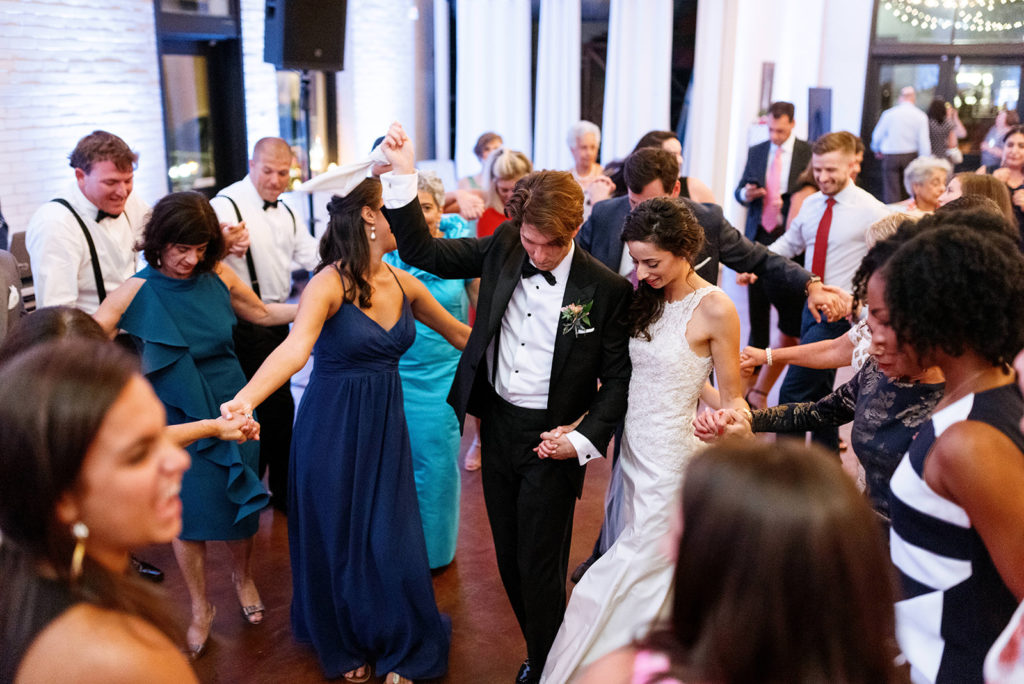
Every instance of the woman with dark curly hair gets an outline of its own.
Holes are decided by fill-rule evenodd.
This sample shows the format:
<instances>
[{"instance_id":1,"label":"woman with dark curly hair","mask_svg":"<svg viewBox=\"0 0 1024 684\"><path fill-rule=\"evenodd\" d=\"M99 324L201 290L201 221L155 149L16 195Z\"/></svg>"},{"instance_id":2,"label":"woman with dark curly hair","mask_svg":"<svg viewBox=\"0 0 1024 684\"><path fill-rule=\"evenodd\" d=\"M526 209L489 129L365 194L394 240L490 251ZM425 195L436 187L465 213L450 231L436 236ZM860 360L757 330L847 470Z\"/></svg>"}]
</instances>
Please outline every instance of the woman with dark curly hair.
<instances>
[{"instance_id":1,"label":"woman with dark curly hair","mask_svg":"<svg viewBox=\"0 0 1024 684\"><path fill-rule=\"evenodd\" d=\"M217 217L205 196L194 191L169 194L156 204L145 227L141 247L148 265L106 298L94 316L111 336L118 328L134 336L140 348L143 370L166 407L168 423L177 424L218 417L218 405L232 396L246 382L234 350L232 332L237 316L260 325L285 325L295 317L295 304L265 304L232 270L219 264L225 246ZM205 438L188 446L193 463L182 485L183 529L173 547L191 597L192 621L187 634L188 649L195 658L204 652L215 612L207 597L205 570L206 541L226 540L233 559L233 581L245 620L253 625L262 622L265 612L251 572L253 540L267 496L258 476L258 445L254 442L240 444Z\"/></svg>"},{"instance_id":2,"label":"woman with dark curly hair","mask_svg":"<svg viewBox=\"0 0 1024 684\"><path fill-rule=\"evenodd\" d=\"M739 371L739 320L734 305L721 290L700 278L693 269L693 258L700 253L705 235L692 212L681 199L658 198L644 201L627 217L622 236L635 265L639 285L631 305L629 350L632 368L621 453L616 465L622 484L622 506L611 526L619 533L613 545L590 567L575 588L545 666L542 681L558 683L572 680L588 663L630 642L638 629L667 614L672 587L672 563L659 551L659 541L669 529L674 501L688 461L703 446L694 434L693 422L699 396L712 368L716 372L723 406L745 410Z\"/></svg>"},{"instance_id":3,"label":"woman with dark curly hair","mask_svg":"<svg viewBox=\"0 0 1024 684\"><path fill-rule=\"evenodd\" d=\"M907 680L895 664L896 649L893 614L893 584L881 536L855 486L827 453L792 443L761 444L732 441L695 455L682 483L682 505L673 506L674 531L663 543L664 553L675 557L674 593L667 618L652 626L651 634L637 633L633 643L599 660L585 672L577 684L686 683L743 684L762 682L801 684L840 682L847 684L896 684Z\"/></svg>"},{"instance_id":4,"label":"woman with dark curly hair","mask_svg":"<svg viewBox=\"0 0 1024 684\"><path fill-rule=\"evenodd\" d=\"M364 179L344 197L334 196L328 205L330 220L320 246L320 263L301 297L298 315L288 338L269 356L247 385L222 407L223 415L247 414L304 365L313 351L315 363L297 414L293 433L288 525L293 591L291 618L293 637L314 646L326 677L358 682L370 680L372 670L387 674L388 684L442 676L447 668L450 625L437 613L418 503L398 363L415 339L414 319L427 325L460 351L465 347L470 328L453 317L412 274L384 263L383 256L397 247L385 214L380 180Z\"/></svg>"},{"instance_id":5,"label":"woman with dark curly hair","mask_svg":"<svg viewBox=\"0 0 1024 684\"><path fill-rule=\"evenodd\" d=\"M903 245L883 269L886 314L872 323L872 341L893 355L940 367L946 379L946 393L893 474L891 554L902 581L902 599L895 606L901 646L916 682L981 682L984 656L1024 595L1024 536L1020 533L1024 510L1024 437L1019 429L1024 403L1009 364L1024 344L1024 261L1012 240L995 234L981 235L965 227L949 226L925 232Z\"/></svg>"}]
</instances>

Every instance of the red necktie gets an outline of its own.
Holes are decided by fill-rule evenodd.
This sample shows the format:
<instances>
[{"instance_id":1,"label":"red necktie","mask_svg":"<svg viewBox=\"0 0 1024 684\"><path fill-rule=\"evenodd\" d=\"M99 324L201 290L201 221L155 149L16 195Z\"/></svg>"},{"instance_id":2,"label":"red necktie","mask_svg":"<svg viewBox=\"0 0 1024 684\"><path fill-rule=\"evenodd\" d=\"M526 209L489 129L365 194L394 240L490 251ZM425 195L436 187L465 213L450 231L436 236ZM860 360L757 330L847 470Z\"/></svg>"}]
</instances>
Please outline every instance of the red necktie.
<instances>
[{"instance_id":1,"label":"red necktie","mask_svg":"<svg viewBox=\"0 0 1024 684\"><path fill-rule=\"evenodd\" d=\"M762 218L762 226L770 233L774 232L779 226L779 220L781 212L781 184L782 150L778 145L765 183L766 194L763 199Z\"/></svg>"},{"instance_id":2,"label":"red necktie","mask_svg":"<svg viewBox=\"0 0 1024 684\"><path fill-rule=\"evenodd\" d=\"M828 197L826 201L826 208L819 222L814 247L814 252L811 271L824 281L825 264L827 255L829 233L832 220L833 207L837 201L832 197Z\"/></svg>"}]
</instances>

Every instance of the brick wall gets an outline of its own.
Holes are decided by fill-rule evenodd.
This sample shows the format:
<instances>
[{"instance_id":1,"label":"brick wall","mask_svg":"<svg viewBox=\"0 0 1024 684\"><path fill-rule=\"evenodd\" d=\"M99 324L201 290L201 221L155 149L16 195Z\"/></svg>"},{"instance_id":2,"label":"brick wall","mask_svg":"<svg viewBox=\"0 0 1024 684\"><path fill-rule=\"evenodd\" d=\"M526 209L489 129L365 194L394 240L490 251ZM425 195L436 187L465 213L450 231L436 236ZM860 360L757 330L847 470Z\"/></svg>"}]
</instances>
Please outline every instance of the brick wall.
<instances>
[{"instance_id":1,"label":"brick wall","mask_svg":"<svg viewBox=\"0 0 1024 684\"><path fill-rule=\"evenodd\" d=\"M0 0L0 203L13 231L23 230L35 208L61 191L74 176L66 160L77 139L99 127L121 136L140 156L135 185L145 201L153 202L166 192L164 137L152 0Z\"/></svg>"},{"instance_id":2,"label":"brick wall","mask_svg":"<svg viewBox=\"0 0 1024 684\"><path fill-rule=\"evenodd\" d=\"M245 102L248 149L250 153L256 141L263 137L281 135L277 116L278 94L275 67L263 61L264 45L264 0L240 0L244 80L245 86Z\"/></svg>"}]
</instances>

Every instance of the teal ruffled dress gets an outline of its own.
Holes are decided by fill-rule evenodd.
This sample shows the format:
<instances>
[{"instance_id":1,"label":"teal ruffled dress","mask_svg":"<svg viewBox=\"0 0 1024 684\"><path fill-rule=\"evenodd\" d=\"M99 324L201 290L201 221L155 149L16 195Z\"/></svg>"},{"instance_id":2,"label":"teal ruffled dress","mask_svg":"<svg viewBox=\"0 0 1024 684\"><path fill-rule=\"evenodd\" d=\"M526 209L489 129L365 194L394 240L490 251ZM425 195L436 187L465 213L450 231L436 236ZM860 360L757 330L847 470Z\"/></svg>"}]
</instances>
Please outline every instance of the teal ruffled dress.
<instances>
[{"instance_id":1,"label":"teal ruffled dress","mask_svg":"<svg viewBox=\"0 0 1024 684\"><path fill-rule=\"evenodd\" d=\"M226 286L214 273L205 273L185 280L170 278L149 266L134 276L145 281L119 323L120 328L134 336L140 343L142 370L166 408L168 425L219 417L219 407L245 385L246 380L234 352L232 329L236 321ZM186 447L193 461L182 482L183 522L181 540L242 540L257 533L259 513L269 500L257 474L259 454L258 442L235 443L207 437Z\"/></svg>"},{"instance_id":2,"label":"teal ruffled dress","mask_svg":"<svg viewBox=\"0 0 1024 684\"><path fill-rule=\"evenodd\" d=\"M458 423L453 409L446 401L461 353L436 332L416 321L416 341L399 361L405 411L412 447L412 456L419 507L427 548L429 565L433 569L445 566L454 559L459 521L460 477L458 462L460 435ZM446 280L406 264L399 258L396 251L384 256L386 262L409 272L423 282L434 297L459 321L467 322L469 305L465 288L467 280ZM474 237L474 228L455 214L442 217L441 228L444 238Z\"/></svg>"}]
</instances>

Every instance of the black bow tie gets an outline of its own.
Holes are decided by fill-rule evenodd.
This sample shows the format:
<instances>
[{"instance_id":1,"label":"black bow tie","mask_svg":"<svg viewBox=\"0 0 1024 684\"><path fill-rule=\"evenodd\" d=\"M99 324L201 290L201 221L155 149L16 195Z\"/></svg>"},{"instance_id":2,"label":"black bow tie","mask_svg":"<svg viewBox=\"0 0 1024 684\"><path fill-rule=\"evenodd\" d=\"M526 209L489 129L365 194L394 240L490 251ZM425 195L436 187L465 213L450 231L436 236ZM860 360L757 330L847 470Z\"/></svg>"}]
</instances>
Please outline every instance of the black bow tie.
<instances>
[{"instance_id":1,"label":"black bow tie","mask_svg":"<svg viewBox=\"0 0 1024 684\"><path fill-rule=\"evenodd\" d=\"M118 218L121 214L111 214L106 212L100 209L97 214L96 221L99 222L107 218L114 218L114 219Z\"/></svg>"},{"instance_id":2,"label":"black bow tie","mask_svg":"<svg viewBox=\"0 0 1024 684\"><path fill-rule=\"evenodd\" d=\"M550 271L540 270L534 264L527 259L522 266L522 278L527 278L538 274L542 275L549 285L554 286L556 283L556 278Z\"/></svg>"},{"instance_id":3,"label":"black bow tie","mask_svg":"<svg viewBox=\"0 0 1024 684\"><path fill-rule=\"evenodd\" d=\"M279 200L272 201L268 201L264 200L263 209L265 212L269 208L277 208Z\"/></svg>"}]
</instances>

